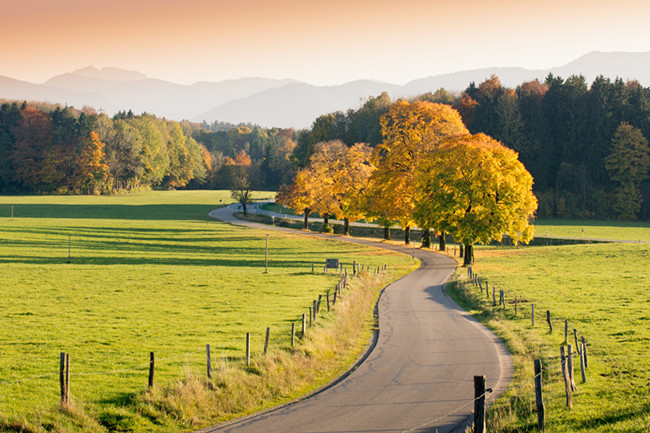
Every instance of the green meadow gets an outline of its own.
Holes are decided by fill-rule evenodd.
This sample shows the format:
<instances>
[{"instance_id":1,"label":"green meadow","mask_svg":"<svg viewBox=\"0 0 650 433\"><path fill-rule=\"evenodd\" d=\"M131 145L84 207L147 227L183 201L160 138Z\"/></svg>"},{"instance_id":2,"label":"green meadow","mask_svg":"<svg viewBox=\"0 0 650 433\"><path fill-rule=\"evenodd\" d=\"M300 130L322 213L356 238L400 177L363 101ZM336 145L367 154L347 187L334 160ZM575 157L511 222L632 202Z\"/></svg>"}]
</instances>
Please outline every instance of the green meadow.
<instances>
[{"instance_id":1,"label":"green meadow","mask_svg":"<svg viewBox=\"0 0 650 433\"><path fill-rule=\"evenodd\" d=\"M514 378L508 391L489 412L489 431L514 432L538 431L535 407L533 360L539 357L544 365L544 386L547 432L650 432L650 359L648 350L650 339L650 244L602 243L564 246L524 247L486 247L477 249L474 270L493 289L506 291L507 309L492 306L492 296L465 281L454 285L453 293L463 305L502 336L514 357L515 367ZM575 346L573 329L587 340L588 367L586 383L582 383L579 358L574 360L575 378L578 390L573 395L574 407L570 411L566 406L564 386L560 368L560 348L564 343L564 320L569 326L568 344ZM551 312L552 334L546 321L546 310ZM531 322L531 304L535 305L535 327ZM611 237L622 238L626 229L612 233ZM517 316L514 311L515 297L518 302Z\"/></svg>"},{"instance_id":2,"label":"green meadow","mask_svg":"<svg viewBox=\"0 0 650 433\"><path fill-rule=\"evenodd\" d=\"M271 347L289 349L291 322L296 323L318 295L333 289L340 276L312 271L311 263L324 264L325 258L336 257L346 264L355 260L374 267L387 264L396 277L413 268L412 258L381 250L329 240L310 239L303 236L237 227L211 220L207 212L231 201L229 192L207 191L180 192L150 192L116 196L74 196L0 197L0 420L4 420L6 429L22 420L48 419L59 403L59 353L68 352L71 358L71 393L73 401L93 415L111 407L108 413L119 412L147 389L149 352L156 352L156 384L170 383L185 377L206 375L205 346L210 343L214 361L239 365L244 360L245 334L251 332L253 355L261 353L266 326L271 328ZM135 431L169 431L145 419ZM269 234L269 269L265 274L265 241ZM43 421L37 431L53 431L55 426ZM320 381L329 380L344 367L339 366Z\"/></svg>"},{"instance_id":3,"label":"green meadow","mask_svg":"<svg viewBox=\"0 0 650 433\"><path fill-rule=\"evenodd\" d=\"M650 223L637 222L633 223L614 221L594 221L586 220L582 221L574 220L557 220L541 219L535 221L535 238L544 238L545 236L581 239L617 240L650 242Z\"/></svg>"}]
</instances>

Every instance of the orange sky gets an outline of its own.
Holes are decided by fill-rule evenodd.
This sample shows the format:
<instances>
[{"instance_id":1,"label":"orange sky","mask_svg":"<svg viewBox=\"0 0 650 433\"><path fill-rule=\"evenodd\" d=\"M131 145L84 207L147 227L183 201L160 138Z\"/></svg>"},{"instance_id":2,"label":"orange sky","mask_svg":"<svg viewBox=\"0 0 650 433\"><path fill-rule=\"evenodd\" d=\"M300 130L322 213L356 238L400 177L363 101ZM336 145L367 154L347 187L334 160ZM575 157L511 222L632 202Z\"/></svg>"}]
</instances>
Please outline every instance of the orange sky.
<instances>
[{"instance_id":1,"label":"orange sky","mask_svg":"<svg viewBox=\"0 0 650 433\"><path fill-rule=\"evenodd\" d=\"M298 79L315 84L337 84L356 79L375 79L401 84L413 79L449 72L491 66L519 66L538 69L559 66L591 51L650 51L650 4L647 0L613 1L592 0L531 2L527 0L500 0L491 2L470 0L325 0L14 0L0 0L0 75L41 83L51 76L90 65L98 67L111 66L138 71L150 76L185 84L251 76Z\"/></svg>"}]
</instances>

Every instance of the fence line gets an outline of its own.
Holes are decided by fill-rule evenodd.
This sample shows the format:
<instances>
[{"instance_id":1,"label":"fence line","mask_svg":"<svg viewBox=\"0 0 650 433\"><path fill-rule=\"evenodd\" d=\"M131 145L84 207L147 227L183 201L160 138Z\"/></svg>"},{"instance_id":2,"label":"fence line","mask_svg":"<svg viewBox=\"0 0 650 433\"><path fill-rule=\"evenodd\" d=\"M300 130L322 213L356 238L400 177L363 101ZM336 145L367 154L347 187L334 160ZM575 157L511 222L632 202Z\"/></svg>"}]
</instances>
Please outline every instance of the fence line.
<instances>
[{"instance_id":1,"label":"fence line","mask_svg":"<svg viewBox=\"0 0 650 433\"><path fill-rule=\"evenodd\" d=\"M144 361L136 366L106 371L97 371L75 372L73 368L71 371L68 364L63 366L60 371L18 379L0 381L0 385L9 385L60 376L64 371L65 379L61 380L62 390L62 404L67 404L69 396L69 377L104 376L127 373L145 373L149 370L149 385L153 386L153 374L156 366L194 355L206 354L206 347L196 351L186 351L179 355L160 358L156 355L154 364L153 352L149 352L151 357L148 361ZM348 284L348 270L341 265L338 271L339 278L334 290L334 300L333 307L338 297L339 302L342 294L342 289L346 289ZM319 294L317 299L313 304L313 319L316 320L316 315L320 313L320 305L324 294ZM204 361L207 365L207 375L211 374L210 345L207 345L208 357ZM291 324L291 348L295 343L295 320ZM264 354L268 352L269 338L269 328L267 329ZM241 357L226 356L220 357L226 361L235 360L240 361ZM387 264L377 268L373 273L377 274L388 269ZM305 334L304 324L305 316L302 313L303 331L299 337L304 338ZM367 264L365 272L369 274L371 269ZM64 356L68 359L70 354L62 352ZM325 291L328 298L330 290ZM331 309L328 301L328 311ZM358 274L363 272L357 269Z\"/></svg>"}]
</instances>

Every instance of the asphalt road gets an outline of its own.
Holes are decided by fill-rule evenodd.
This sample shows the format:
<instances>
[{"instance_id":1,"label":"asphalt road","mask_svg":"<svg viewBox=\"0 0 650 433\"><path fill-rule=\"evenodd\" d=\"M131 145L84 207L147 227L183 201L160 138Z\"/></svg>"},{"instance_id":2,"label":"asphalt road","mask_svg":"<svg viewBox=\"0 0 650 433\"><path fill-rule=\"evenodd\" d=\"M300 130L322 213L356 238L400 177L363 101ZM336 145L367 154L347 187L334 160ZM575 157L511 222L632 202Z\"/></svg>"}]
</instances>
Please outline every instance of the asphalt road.
<instances>
[{"instance_id":1,"label":"asphalt road","mask_svg":"<svg viewBox=\"0 0 650 433\"><path fill-rule=\"evenodd\" d=\"M463 311L445 293L443 284L454 272L455 262L446 256L418 249L338 237L344 241L363 243L415 255L423 263L418 269L387 287L379 301L379 335L367 358L347 376L309 397L279 408L202 430L201 433L223 432L254 433L397 432L444 432L463 431L473 412L473 375L486 375L487 387L495 390L488 399L493 399L508 383L511 371L510 357L498 338ZM211 216L228 222L242 223L232 217L232 210L221 208L212 212ZM270 229L267 225L246 223L245 225Z\"/></svg>"}]
</instances>

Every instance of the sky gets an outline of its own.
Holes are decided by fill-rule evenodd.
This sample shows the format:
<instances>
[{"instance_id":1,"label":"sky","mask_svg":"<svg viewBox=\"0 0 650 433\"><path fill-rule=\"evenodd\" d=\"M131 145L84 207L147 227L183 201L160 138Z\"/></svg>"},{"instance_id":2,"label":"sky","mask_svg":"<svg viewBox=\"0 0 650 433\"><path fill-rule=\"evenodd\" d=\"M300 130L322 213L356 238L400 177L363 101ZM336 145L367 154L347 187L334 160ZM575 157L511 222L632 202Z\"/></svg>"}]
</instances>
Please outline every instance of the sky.
<instances>
[{"instance_id":1,"label":"sky","mask_svg":"<svg viewBox=\"0 0 650 433\"><path fill-rule=\"evenodd\" d=\"M248 77L291 78L317 85L335 85L359 79L370 79L398 84L434 75L493 66L518 66L531 69L544 69L563 65L591 51L650 52L650 2L646 0L547 0L543 1L513 0L320 0L0 0L0 75L41 84L53 76L88 66L114 67L141 72L147 76L183 84Z\"/></svg>"}]
</instances>

